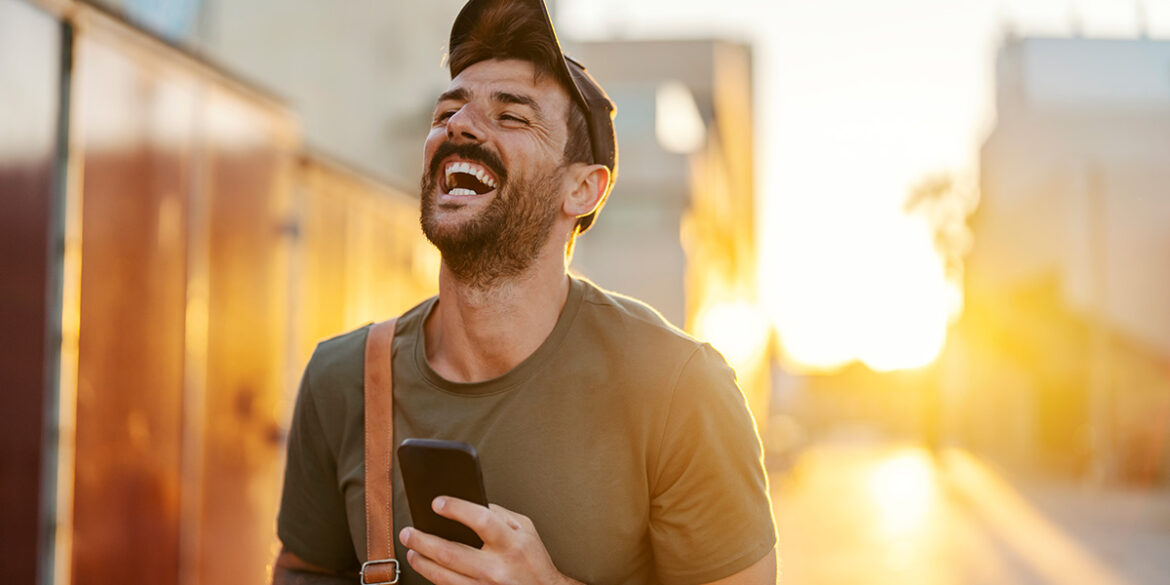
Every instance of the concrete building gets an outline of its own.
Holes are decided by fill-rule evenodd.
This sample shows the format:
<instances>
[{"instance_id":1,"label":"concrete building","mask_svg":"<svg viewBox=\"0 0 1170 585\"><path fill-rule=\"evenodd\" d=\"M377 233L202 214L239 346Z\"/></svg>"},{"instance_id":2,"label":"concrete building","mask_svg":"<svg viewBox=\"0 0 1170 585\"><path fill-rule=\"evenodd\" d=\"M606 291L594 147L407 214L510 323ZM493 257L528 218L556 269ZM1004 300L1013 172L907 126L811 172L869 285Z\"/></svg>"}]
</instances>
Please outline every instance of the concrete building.
<instances>
[{"instance_id":1,"label":"concrete building","mask_svg":"<svg viewBox=\"0 0 1170 585\"><path fill-rule=\"evenodd\" d=\"M1170 84L1170 42L1145 39L1120 40L1033 38L1009 38L1001 48L997 64L997 124L982 148L981 205L974 219L976 244L967 264L967 308L963 329L972 377L969 386L984 394L984 410L1013 413L988 432L978 431L973 418L968 431L1002 447L1021 460L1037 459L1102 478L1165 479L1170 438Z\"/></svg>"}]
</instances>

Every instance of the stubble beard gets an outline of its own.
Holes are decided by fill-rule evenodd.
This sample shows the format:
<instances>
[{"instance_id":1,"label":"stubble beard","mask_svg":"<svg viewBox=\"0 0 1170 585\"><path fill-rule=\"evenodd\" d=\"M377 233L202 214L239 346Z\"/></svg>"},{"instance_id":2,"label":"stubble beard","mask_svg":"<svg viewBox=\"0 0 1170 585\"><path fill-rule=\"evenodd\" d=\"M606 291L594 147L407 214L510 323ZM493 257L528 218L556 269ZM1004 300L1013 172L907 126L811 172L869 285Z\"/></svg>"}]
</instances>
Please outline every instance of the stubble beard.
<instances>
[{"instance_id":1,"label":"stubble beard","mask_svg":"<svg viewBox=\"0 0 1170 585\"><path fill-rule=\"evenodd\" d=\"M528 180L512 178L504 182L486 208L478 214L459 223L442 224L435 202L439 189L435 172L424 173L421 189L421 210L420 219L425 236L440 251L444 265L459 283L484 291L521 276L534 264L548 240L557 217L556 192L563 168L559 167Z\"/></svg>"}]
</instances>

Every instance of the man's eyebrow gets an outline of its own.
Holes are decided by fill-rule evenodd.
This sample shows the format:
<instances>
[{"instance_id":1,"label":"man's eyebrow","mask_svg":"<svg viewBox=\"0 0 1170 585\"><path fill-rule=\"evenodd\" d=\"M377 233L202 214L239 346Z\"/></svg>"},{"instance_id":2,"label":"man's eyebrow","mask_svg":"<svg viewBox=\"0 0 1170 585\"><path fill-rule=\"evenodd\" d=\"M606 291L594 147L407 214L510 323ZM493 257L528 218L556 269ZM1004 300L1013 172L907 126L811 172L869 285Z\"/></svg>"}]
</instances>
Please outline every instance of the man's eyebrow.
<instances>
[{"instance_id":1,"label":"man's eyebrow","mask_svg":"<svg viewBox=\"0 0 1170 585\"><path fill-rule=\"evenodd\" d=\"M435 102L438 103L449 100L458 101L467 101L470 96L469 92L463 87L451 89L441 94Z\"/></svg>"},{"instance_id":2,"label":"man's eyebrow","mask_svg":"<svg viewBox=\"0 0 1170 585\"><path fill-rule=\"evenodd\" d=\"M504 103L523 105L528 107L539 113L541 109L538 103L530 96L502 91L497 91L492 94L494 100Z\"/></svg>"}]
</instances>

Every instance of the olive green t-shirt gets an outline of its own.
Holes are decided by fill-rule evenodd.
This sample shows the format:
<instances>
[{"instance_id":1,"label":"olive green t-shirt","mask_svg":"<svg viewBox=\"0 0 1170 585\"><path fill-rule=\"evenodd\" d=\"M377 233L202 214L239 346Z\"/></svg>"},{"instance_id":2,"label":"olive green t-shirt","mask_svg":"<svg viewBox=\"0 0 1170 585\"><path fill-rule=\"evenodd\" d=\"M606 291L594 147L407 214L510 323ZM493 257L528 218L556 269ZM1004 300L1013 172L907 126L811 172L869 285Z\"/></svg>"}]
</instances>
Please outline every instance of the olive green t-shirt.
<instances>
[{"instance_id":1,"label":"olive green t-shirt","mask_svg":"<svg viewBox=\"0 0 1170 585\"><path fill-rule=\"evenodd\" d=\"M635 584L695 585L729 576L755 563L775 546L775 534L758 436L732 370L714 349L683 334L645 305L574 278L562 314L550 336L530 357L502 377L479 383L453 383L437 375L425 360L423 322L438 301L434 297L402 315L393 344L395 446L409 436L464 441L478 449L488 500L531 518L559 571L588 585ZM321 343L306 368L292 423L278 533L285 548L312 563L338 570L356 569L365 556L363 465L363 390L364 348L368 326ZM394 467L394 518L396 530L412 524L397 463ZM426 583L402 562L403 584ZM395 536L397 557L405 561L405 551Z\"/></svg>"}]
</instances>

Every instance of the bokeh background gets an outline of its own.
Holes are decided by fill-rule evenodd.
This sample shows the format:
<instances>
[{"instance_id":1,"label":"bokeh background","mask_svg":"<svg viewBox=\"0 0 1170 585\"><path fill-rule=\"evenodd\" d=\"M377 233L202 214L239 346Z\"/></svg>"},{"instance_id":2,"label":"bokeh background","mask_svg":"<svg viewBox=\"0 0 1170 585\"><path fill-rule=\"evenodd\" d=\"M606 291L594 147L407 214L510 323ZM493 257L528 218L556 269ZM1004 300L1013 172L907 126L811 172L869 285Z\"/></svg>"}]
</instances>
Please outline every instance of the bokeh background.
<instances>
[{"instance_id":1,"label":"bokeh background","mask_svg":"<svg viewBox=\"0 0 1170 585\"><path fill-rule=\"evenodd\" d=\"M549 3L563 43L606 88L618 105L621 178L596 227L579 241L573 271L652 304L669 320L720 349L734 366L763 440L778 533L782 583L1149 584L1170 582L1170 157L1170 0L640 0L559 0ZM0 515L0 583L266 583L278 545L274 535L285 435L301 370L317 341L401 311L434 293L439 258L417 229L417 183L430 109L449 80L441 60L459 0L335 2L315 0L0 0Z\"/></svg>"}]
</instances>

